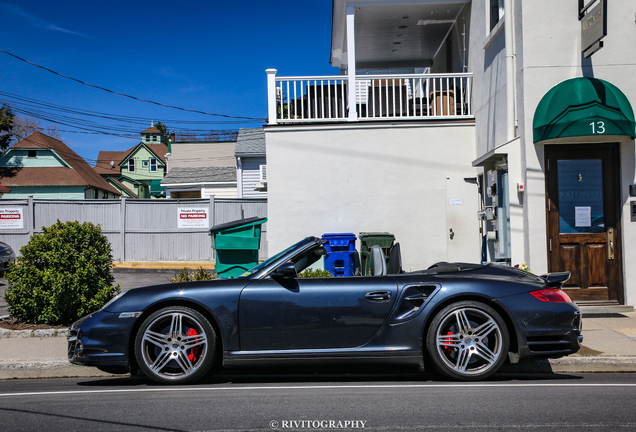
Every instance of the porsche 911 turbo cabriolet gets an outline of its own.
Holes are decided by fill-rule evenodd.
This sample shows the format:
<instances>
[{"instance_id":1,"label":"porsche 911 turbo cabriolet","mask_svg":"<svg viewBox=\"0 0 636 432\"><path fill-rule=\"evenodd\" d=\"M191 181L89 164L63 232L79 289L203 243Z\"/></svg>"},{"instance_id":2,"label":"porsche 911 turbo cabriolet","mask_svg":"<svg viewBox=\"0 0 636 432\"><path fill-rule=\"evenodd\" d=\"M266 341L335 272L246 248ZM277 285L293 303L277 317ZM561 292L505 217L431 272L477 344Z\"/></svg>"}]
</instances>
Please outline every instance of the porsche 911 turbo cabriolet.
<instances>
[{"instance_id":1,"label":"porsche 911 turbo cabriolet","mask_svg":"<svg viewBox=\"0 0 636 432\"><path fill-rule=\"evenodd\" d=\"M494 373L507 361L516 362L521 359L556 358L578 352L581 340L581 316L578 308L560 288L570 273L552 273L540 277L518 269L493 264L437 263L426 270L405 272L395 266L388 273L382 252L371 251L372 276L301 278L297 273L317 263L327 252L320 238L308 237L234 279L166 284L133 289L120 293L100 310L77 321L69 328L68 357L71 363L95 367L108 372L122 373L140 371L157 382L179 384L196 381L212 371L213 366L226 367L344 362L402 363L431 368L448 377L460 380L480 380Z\"/></svg>"}]
</instances>

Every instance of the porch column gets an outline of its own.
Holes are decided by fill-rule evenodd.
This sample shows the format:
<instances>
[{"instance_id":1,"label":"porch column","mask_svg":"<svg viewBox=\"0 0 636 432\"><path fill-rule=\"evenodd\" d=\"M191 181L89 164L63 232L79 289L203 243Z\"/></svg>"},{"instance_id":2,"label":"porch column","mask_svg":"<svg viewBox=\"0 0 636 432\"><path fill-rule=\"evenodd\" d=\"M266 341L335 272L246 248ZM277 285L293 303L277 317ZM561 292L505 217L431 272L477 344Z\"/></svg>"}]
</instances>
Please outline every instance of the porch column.
<instances>
[{"instance_id":1,"label":"porch column","mask_svg":"<svg viewBox=\"0 0 636 432\"><path fill-rule=\"evenodd\" d=\"M268 124L277 124L277 118L276 107L277 103L276 94L276 77L277 69L266 69L267 77L267 83L268 105Z\"/></svg>"},{"instance_id":2,"label":"porch column","mask_svg":"<svg viewBox=\"0 0 636 432\"><path fill-rule=\"evenodd\" d=\"M347 67L348 83L348 108L349 110L348 121L357 121L356 101L355 82L356 69L355 50L354 10L354 7L349 5L347 7L346 27L347 39L347 55L348 63Z\"/></svg>"}]
</instances>

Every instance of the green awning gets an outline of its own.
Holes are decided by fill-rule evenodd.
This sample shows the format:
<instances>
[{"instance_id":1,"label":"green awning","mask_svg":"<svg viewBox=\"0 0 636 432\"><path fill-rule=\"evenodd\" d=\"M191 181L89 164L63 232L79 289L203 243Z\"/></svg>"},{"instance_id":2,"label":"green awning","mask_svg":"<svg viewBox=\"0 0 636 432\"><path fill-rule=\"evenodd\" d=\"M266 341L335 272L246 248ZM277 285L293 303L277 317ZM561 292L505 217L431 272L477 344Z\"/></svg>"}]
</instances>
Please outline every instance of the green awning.
<instances>
[{"instance_id":1,"label":"green awning","mask_svg":"<svg viewBox=\"0 0 636 432\"><path fill-rule=\"evenodd\" d=\"M165 192L166 190L165 186L161 186L161 181L162 180L159 179L155 180L151 180L150 183L150 194L154 196L165 196Z\"/></svg>"},{"instance_id":2,"label":"green awning","mask_svg":"<svg viewBox=\"0 0 636 432\"><path fill-rule=\"evenodd\" d=\"M539 104L535 112L533 123L533 134L534 142L567 137L615 135L628 136L632 138L636 137L636 124L632 107L627 98L616 86L600 79L580 77L569 79L558 84L548 91Z\"/></svg>"}]
</instances>

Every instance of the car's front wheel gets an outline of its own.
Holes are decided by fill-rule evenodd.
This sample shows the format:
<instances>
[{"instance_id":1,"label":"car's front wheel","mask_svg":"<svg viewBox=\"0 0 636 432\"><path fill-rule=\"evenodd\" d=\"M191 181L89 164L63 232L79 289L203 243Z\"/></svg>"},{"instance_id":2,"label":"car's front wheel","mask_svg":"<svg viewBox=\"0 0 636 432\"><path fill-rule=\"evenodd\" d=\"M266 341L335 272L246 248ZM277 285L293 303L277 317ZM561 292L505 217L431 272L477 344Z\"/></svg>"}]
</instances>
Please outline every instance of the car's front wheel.
<instances>
[{"instance_id":1,"label":"car's front wheel","mask_svg":"<svg viewBox=\"0 0 636 432\"><path fill-rule=\"evenodd\" d=\"M135 353L140 369L149 377L155 381L163 383L181 384L198 380L208 373L213 365L216 345L216 334L208 320L200 313L187 307L175 306L161 309L155 312L145 319L137 334L135 344Z\"/></svg>"},{"instance_id":2,"label":"car's front wheel","mask_svg":"<svg viewBox=\"0 0 636 432\"><path fill-rule=\"evenodd\" d=\"M444 308L433 319L427 333L426 342L427 351L436 370L449 377L461 380L477 380L485 378L497 371L505 362L509 346L509 334L505 323L499 314L492 308L482 303L474 301L460 301Z\"/></svg>"}]
</instances>

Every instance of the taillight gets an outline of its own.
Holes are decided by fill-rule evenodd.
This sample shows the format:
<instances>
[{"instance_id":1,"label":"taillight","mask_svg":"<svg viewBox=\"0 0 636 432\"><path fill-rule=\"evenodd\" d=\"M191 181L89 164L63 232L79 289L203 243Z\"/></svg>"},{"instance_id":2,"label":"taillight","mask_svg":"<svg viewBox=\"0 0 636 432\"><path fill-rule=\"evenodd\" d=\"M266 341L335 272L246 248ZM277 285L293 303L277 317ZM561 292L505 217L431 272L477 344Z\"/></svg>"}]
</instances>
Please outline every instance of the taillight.
<instances>
[{"instance_id":1,"label":"taillight","mask_svg":"<svg viewBox=\"0 0 636 432\"><path fill-rule=\"evenodd\" d=\"M555 288L547 288L541 290L530 292L530 294L541 301L546 302L555 302L572 303L572 300L570 298L563 290Z\"/></svg>"}]
</instances>

